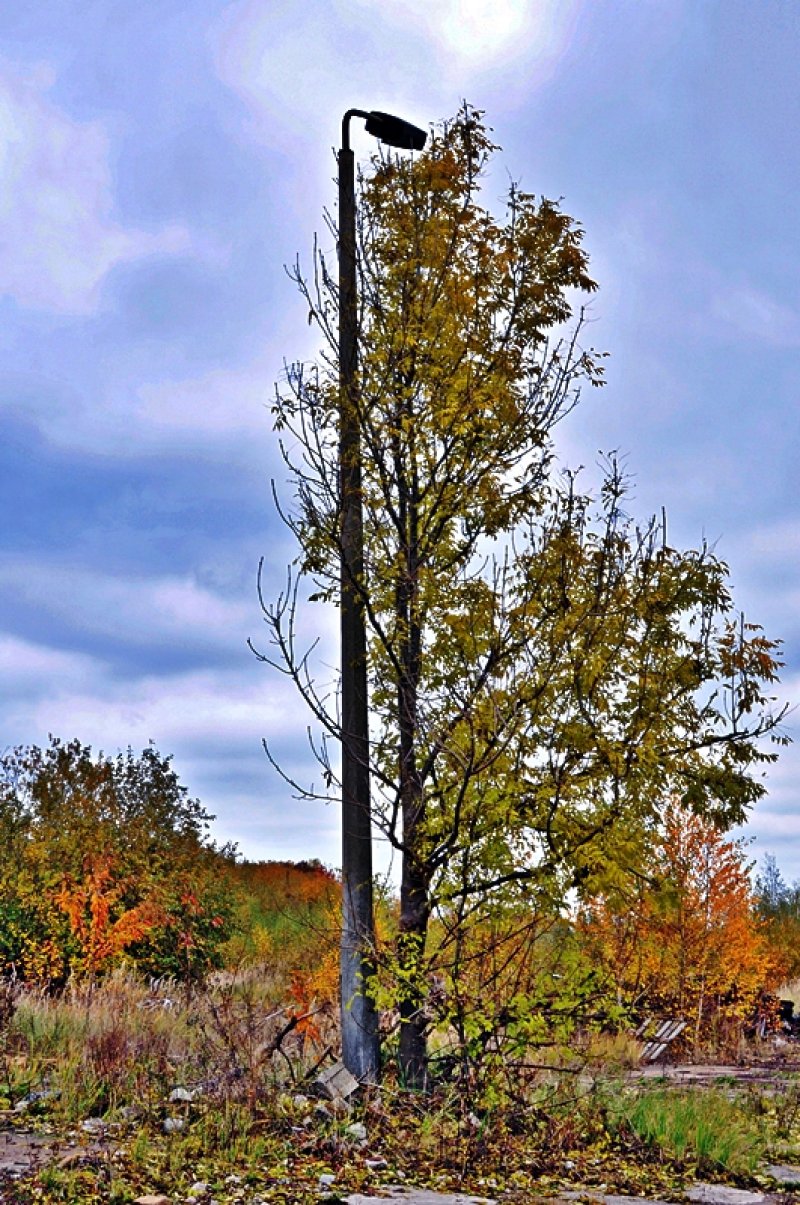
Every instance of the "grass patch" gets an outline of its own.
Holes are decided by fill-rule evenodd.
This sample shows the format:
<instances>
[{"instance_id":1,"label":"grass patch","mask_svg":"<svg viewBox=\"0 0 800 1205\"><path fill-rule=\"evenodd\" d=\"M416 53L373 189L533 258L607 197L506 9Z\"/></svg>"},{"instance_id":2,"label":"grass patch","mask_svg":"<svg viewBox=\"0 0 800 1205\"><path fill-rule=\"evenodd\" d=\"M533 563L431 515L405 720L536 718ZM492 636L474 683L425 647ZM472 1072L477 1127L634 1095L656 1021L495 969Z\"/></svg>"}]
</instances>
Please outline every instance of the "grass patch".
<instances>
[{"instance_id":1,"label":"grass patch","mask_svg":"<svg viewBox=\"0 0 800 1205\"><path fill-rule=\"evenodd\" d=\"M766 1140L758 1121L736 1101L718 1090L680 1091L663 1089L642 1093L623 1102L618 1120L644 1143L683 1163L695 1165L700 1173L727 1173L736 1178L752 1176L766 1152Z\"/></svg>"}]
</instances>

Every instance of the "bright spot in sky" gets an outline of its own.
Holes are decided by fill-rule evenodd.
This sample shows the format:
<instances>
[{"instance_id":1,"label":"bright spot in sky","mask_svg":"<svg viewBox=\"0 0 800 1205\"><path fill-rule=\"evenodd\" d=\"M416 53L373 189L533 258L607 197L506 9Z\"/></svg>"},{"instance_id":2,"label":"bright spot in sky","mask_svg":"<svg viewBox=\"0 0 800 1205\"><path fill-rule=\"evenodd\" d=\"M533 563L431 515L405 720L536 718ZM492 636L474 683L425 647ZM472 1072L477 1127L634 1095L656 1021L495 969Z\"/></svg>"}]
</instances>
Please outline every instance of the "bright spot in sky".
<instances>
[{"instance_id":1,"label":"bright spot in sky","mask_svg":"<svg viewBox=\"0 0 800 1205\"><path fill-rule=\"evenodd\" d=\"M466 59L480 59L496 55L521 35L533 16L532 5L526 0L450 0L446 3L430 4L423 0L411 0L409 7L416 10L453 52Z\"/></svg>"},{"instance_id":2,"label":"bright spot in sky","mask_svg":"<svg viewBox=\"0 0 800 1205\"><path fill-rule=\"evenodd\" d=\"M500 0L403 0L356 0L360 7L379 12L381 17L407 28L411 26L421 27L448 52L474 67L492 66L495 59L533 46L535 50L549 51L564 25L564 18L575 9L574 0Z\"/></svg>"}]
</instances>

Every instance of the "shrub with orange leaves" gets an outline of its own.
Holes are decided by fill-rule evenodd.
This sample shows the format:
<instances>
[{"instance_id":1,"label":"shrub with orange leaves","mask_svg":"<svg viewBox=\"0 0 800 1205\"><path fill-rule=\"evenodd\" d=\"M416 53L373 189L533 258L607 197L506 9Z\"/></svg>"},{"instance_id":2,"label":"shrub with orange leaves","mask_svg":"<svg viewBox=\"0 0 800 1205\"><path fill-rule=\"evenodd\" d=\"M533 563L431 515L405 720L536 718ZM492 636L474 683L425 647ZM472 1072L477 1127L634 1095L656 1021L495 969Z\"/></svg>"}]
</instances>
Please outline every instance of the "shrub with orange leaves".
<instances>
[{"instance_id":1,"label":"shrub with orange leaves","mask_svg":"<svg viewBox=\"0 0 800 1205\"><path fill-rule=\"evenodd\" d=\"M82 881L76 882L68 875L53 897L54 902L68 917L72 932L78 943L78 952L72 968L92 976L134 943L140 941L154 926L163 921L163 912L153 900L145 899L140 904L127 908L121 903L127 884L113 875L113 858L106 853L85 858L85 873Z\"/></svg>"},{"instance_id":2,"label":"shrub with orange leaves","mask_svg":"<svg viewBox=\"0 0 800 1205\"><path fill-rule=\"evenodd\" d=\"M595 899L582 908L577 927L591 956L611 975L619 1000L641 1011L668 1010L689 1019L695 1050L704 1038L724 1039L739 1032L742 1022L753 1013L761 992L777 986L783 972L758 914L742 841L727 839L711 822L674 803L664 812L663 827L648 875L631 883L629 893Z\"/></svg>"},{"instance_id":3,"label":"shrub with orange leaves","mask_svg":"<svg viewBox=\"0 0 800 1205\"><path fill-rule=\"evenodd\" d=\"M124 959L152 974L201 975L219 963L219 952L231 930L233 890L227 877L233 851L216 848L206 835L210 818L198 801L190 798L169 764L151 745L136 757L131 750L111 758L75 741L66 744L52 737L48 748L17 748L0 759L0 973L59 986L72 974L94 976Z\"/></svg>"},{"instance_id":4,"label":"shrub with orange leaves","mask_svg":"<svg viewBox=\"0 0 800 1205\"><path fill-rule=\"evenodd\" d=\"M289 996L292 1003L289 1010L290 1016L294 1019L296 1031L305 1039L315 1042L320 1040L321 1034L315 1015L319 1007L310 976L301 972L297 972L292 975L288 991Z\"/></svg>"}]
</instances>

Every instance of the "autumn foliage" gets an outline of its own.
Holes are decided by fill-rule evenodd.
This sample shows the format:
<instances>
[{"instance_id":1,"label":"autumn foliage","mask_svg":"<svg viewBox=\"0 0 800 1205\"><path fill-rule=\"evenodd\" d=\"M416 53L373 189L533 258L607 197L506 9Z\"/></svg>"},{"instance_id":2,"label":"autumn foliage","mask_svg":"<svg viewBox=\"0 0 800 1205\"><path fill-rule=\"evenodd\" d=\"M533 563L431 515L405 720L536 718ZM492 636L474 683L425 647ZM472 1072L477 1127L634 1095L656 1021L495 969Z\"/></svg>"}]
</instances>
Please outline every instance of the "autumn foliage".
<instances>
[{"instance_id":1,"label":"autumn foliage","mask_svg":"<svg viewBox=\"0 0 800 1205\"><path fill-rule=\"evenodd\" d=\"M0 762L0 971L17 979L57 985L72 977L93 977L127 960L146 973L198 978L221 962L221 948L231 931L234 895L225 875L231 852L215 848L206 835L209 817L198 801L190 799L169 764L151 746L136 758L130 750L111 759L75 741L65 744L54 738L47 748L16 749Z\"/></svg>"},{"instance_id":2,"label":"autumn foliage","mask_svg":"<svg viewBox=\"0 0 800 1205\"><path fill-rule=\"evenodd\" d=\"M206 812L181 788L168 761L153 750L109 758L55 739L47 749L18 750L2 759L0 779L0 975L55 988L75 980L95 982L120 966L186 980L202 979L215 969L267 976L304 1047L330 1042L338 1005L338 957L341 917L339 877L319 862L241 861L208 841ZM474 1085L488 1070L515 1066L543 1047L565 1047L591 1030L628 1029L647 1016L672 1015L686 1018L688 1044L696 1050L734 1041L755 1015L763 992L773 991L795 966L790 953L796 944L795 897L775 868L752 886L745 845L674 799L662 806L650 834L650 854L630 869L607 870L604 890L586 889L578 900L559 890L532 892L528 883L509 882L476 907L456 889L436 908L426 955L425 1024L433 1042L435 1067L454 1067ZM404 990L403 967L392 955L398 924L398 903L389 894L377 906L378 993L388 1050L396 1039L398 1008Z\"/></svg>"},{"instance_id":3,"label":"autumn foliage","mask_svg":"<svg viewBox=\"0 0 800 1205\"><path fill-rule=\"evenodd\" d=\"M638 1015L656 1012L683 1017L690 1022L691 1045L697 1050L705 1038L721 1039L739 1032L742 1022L754 1014L762 991L779 986L784 969L780 955L770 943L757 906L742 842L726 838L713 824L674 803L667 806L649 872L631 879L627 889L591 900L581 912L578 925L591 957L608 975L618 1000Z\"/></svg>"},{"instance_id":4,"label":"autumn foliage","mask_svg":"<svg viewBox=\"0 0 800 1205\"><path fill-rule=\"evenodd\" d=\"M74 964L75 969L93 975L164 920L163 914L152 899L145 899L142 903L120 910L118 906L125 893L126 882L115 879L111 856L86 856L83 881L75 882L66 874L60 889L53 894L53 903L66 914L73 935L77 941L80 953Z\"/></svg>"}]
</instances>

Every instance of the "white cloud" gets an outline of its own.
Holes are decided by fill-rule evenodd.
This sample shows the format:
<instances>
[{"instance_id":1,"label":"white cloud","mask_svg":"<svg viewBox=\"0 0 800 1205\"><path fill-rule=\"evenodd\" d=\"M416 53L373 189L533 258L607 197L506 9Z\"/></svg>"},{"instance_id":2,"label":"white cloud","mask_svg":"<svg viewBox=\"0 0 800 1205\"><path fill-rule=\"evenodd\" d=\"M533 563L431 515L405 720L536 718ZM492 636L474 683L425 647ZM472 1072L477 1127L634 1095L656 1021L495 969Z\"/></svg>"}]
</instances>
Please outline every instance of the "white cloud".
<instances>
[{"instance_id":1,"label":"white cloud","mask_svg":"<svg viewBox=\"0 0 800 1205\"><path fill-rule=\"evenodd\" d=\"M77 122L47 97L54 78L45 66L26 73L6 62L0 62L0 294L10 295L23 307L73 314L89 313L96 308L103 279L115 265L155 254L173 254L185 251L191 244L187 231L175 225L152 232L128 229L115 219L108 135L100 122Z\"/></svg>"},{"instance_id":2,"label":"white cloud","mask_svg":"<svg viewBox=\"0 0 800 1205\"><path fill-rule=\"evenodd\" d=\"M129 744L140 747L153 737L163 752L194 750L199 758L204 747L218 752L223 744L228 751L250 745L257 752L267 729L278 736L290 730L285 698L265 689L264 681L246 673L218 673L206 669L173 675L152 675L125 682L109 678L100 690L66 689L66 685L52 698L40 699L33 711L33 726L40 732L46 727L53 731L74 734L89 742L110 750Z\"/></svg>"},{"instance_id":3,"label":"white cloud","mask_svg":"<svg viewBox=\"0 0 800 1205\"><path fill-rule=\"evenodd\" d=\"M339 122L345 109L367 103L372 107L382 107L375 98L395 95L395 102L412 120L419 107L407 108L413 94L413 83L389 62L370 53L369 36L375 30L361 28L353 15L312 0L301 7L284 0L265 6L258 0L239 0L225 9L224 20L214 40L216 67L221 80L244 100L254 119L246 133L288 153L295 160L318 197L322 194L323 172L330 177L332 165L322 151L338 139ZM310 142L318 146L312 158L302 152Z\"/></svg>"},{"instance_id":4,"label":"white cloud","mask_svg":"<svg viewBox=\"0 0 800 1205\"><path fill-rule=\"evenodd\" d=\"M259 0L234 0L212 38L218 75L245 101L254 118L248 134L284 151L303 164L306 189L318 187L316 163L323 147L338 139L338 124L344 110L354 106L394 111L419 124L452 114L463 98L491 106L494 113L507 109L549 78L570 42L582 0L446 0L432 5L428 0L312 0L300 7L286 0L265 5ZM311 142L318 146L309 162L300 149Z\"/></svg>"},{"instance_id":5,"label":"white cloud","mask_svg":"<svg viewBox=\"0 0 800 1205\"><path fill-rule=\"evenodd\" d=\"M277 461L278 449L271 410L277 382L283 374L282 354L287 349L312 359L316 350L308 338L303 309L287 304L262 339L266 351L258 360L237 366L227 366L194 375L145 379L127 373L124 362L99 396L97 389L71 392L65 401L63 391L50 388L33 391L25 404L25 419L36 421L43 437L56 446L109 455L119 460L166 455L224 464L232 470L252 470L268 478ZM12 395L0 401L13 410L18 404ZM287 281L286 298L294 303Z\"/></svg>"},{"instance_id":6,"label":"white cloud","mask_svg":"<svg viewBox=\"0 0 800 1205\"><path fill-rule=\"evenodd\" d=\"M63 653L44 646L0 636L0 660L11 676L3 681L13 690L13 702L4 710L4 748L18 744L46 744L49 733L80 741L111 754L129 745L138 752L152 739L161 753L174 755L174 766L183 784L218 818L213 831L217 841L237 840L248 857L317 857L329 863L338 863L338 809L293 801L290 790L269 766L260 741L266 736L285 757L287 768L304 781L310 775L303 724L298 722L298 708L293 685L243 656L242 670L220 672L208 670L124 679L110 672L100 659Z\"/></svg>"},{"instance_id":7,"label":"white cloud","mask_svg":"<svg viewBox=\"0 0 800 1205\"><path fill-rule=\"evenodd\" d=\"M116 576L67 565L43 566L40 562L9 558L0 567L0 586L12 594L18 607L34 608L92 638L117 638L121 645L138 644L155 647L173 643L178 647L243 648L246 635L255 627L255 607L245 602L226 599L202 586L192 577L148 577Z\"/></svg>"},{"instance_id":8,"label":"white cloud","mask_svg":"<svg viewBox=\"0 0 800 1205\"><path fill-rule=\"evenodd\" d=\"M337 7L342 12L365 10L370 14L368 20L378 19L404 30L412 28L429 41L433 40L439 52L448 57L452 71L454 59L462 67L467 64L474 69L488 69L500 60L532 48L537 59L545 60L559 50L562 42L565 19L576 5L546 0L440 0L434 5L428 0L339 0Z\"/></svg>"},{"instance_id":9,"label":"white cloud","mask_svg":"<svg viewBox=\"0 0 800 1205\"><path fill-rule=\"evenodd\" d=\"M68 682L74 684L89 680L97 671L98 663L90 656L62 651L34 643L9 635L0 634L0 663L3 667L2 678L3 691L28 699L44 690L58 689L59 685Z\"/></svg>"},{"instance_id":10,"label":"white cloud","mask_svg":"<svg viewBox=\"0 0 800 1205\"><path fill-rule=\"evenodd\" d=\"M105 405L101 413L86 412L81 439L82 446L99 446L120 456L173 451L195 454L207 460L216 460L269 473L269 465L277 453L271 410L280 362L276 351L274 358L235 368L214 369L195 377L142 382ZM59 424L59 438L69 443L74 439L74 424Z\"/></svg>"},{"instance_id":11,"label":"white cloud","mask_svg":"<svg viewBox=\"0 0 800 1205\"><path fill-rule=\"evenodd\" d=\"M758 839L762 845L777 841L782 843L790 840L800 848L800 815L797 811L787 812L776 811L760 803L757 807L757 819Z\"/></svg>"},{"instance_id":12,"label":"white cloud","mask_svg":"<svg viewBox=\"0 0 800 1205\"><path fill-rule=\"evenodd\" d=\"M772 347L795 348L800 346L800 313L752 285L724 287L712 300L712 316L738 334Z\"/></svg>"}]
</instances>

